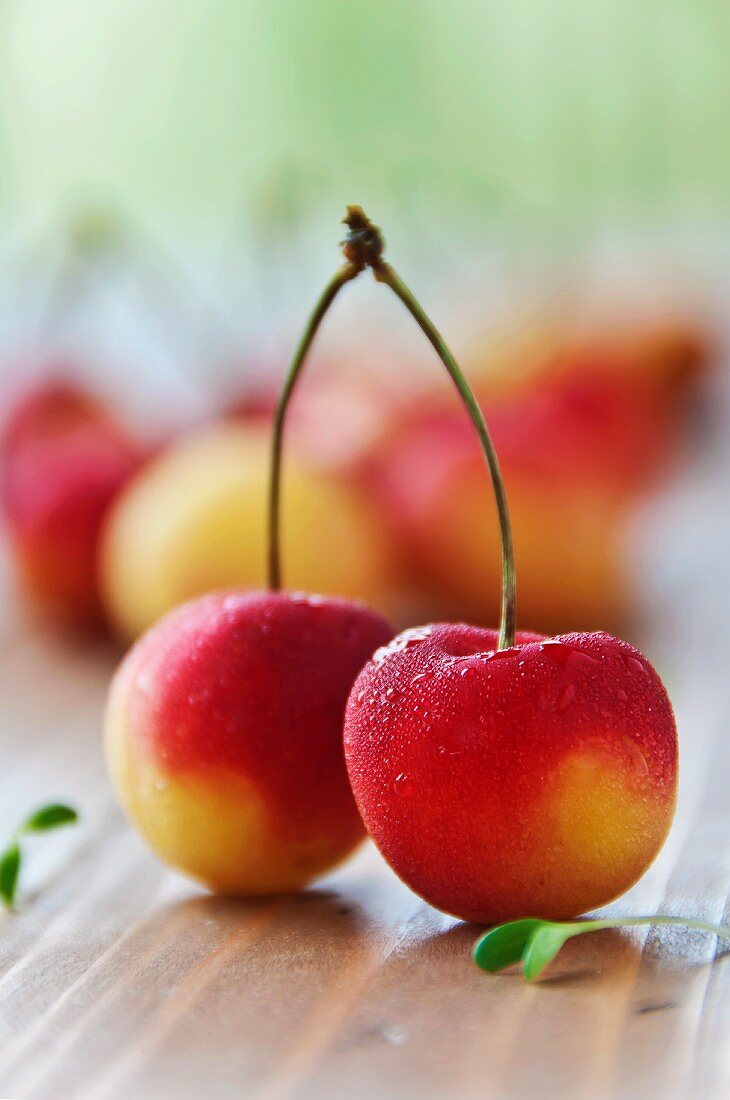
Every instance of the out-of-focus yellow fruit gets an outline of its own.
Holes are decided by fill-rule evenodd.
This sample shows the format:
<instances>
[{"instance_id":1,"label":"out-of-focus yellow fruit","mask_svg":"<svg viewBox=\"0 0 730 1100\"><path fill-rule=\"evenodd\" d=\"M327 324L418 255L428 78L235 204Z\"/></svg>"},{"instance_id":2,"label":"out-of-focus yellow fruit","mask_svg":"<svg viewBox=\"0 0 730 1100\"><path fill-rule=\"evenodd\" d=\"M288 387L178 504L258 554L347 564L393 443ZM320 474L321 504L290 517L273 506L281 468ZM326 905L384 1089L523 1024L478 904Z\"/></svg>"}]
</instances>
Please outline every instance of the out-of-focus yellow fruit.
<instances>
[{"instance_id":1,"label":"out-of-focus yellow fruit","mask_svg":"<svg viewBox=\"0 0 730 1100\"><path fill-rule=\"evenodd\" d=\"M265 584L267 491L270 435L264 428L221 425L200 432L169 449L148 465L119 498L106 525L102 551L102 587L109 615L123 636L135 637L175 605L194 596L217 589L259 587ZM309 468L297 456L287 453L284 469L282 501L282 550L286 588L356 598L378 608L386 603L390 555L381 525L357 489L333 475Z\"/></svg>"}]
</instances>

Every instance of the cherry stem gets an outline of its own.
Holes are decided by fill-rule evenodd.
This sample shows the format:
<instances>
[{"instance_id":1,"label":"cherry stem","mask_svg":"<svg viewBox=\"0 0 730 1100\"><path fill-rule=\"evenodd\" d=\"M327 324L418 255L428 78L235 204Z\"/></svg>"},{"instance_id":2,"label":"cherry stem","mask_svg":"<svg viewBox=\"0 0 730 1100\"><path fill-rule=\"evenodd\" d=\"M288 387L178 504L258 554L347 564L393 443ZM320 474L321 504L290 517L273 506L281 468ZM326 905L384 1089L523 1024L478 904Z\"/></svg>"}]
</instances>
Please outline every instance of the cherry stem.
<instances>
[{"instance_id":1,"label":"cherry stem","mask_svg":"<svg viewBox=\"0 0 730 1100\"><path fill-rule=\"evenodd\" d=\"M479 405L471 388L444 340L412 293L389 264L381 262L374 269L375 278L389 286L406 307L428 339L447 370L475 427L490 474L498 511L501 539L502 567L502 588L500 625L498 648L505 649L514 645L516 629L516 585L513 544L510 519L505 488L495 448Z\"/></svg>"},{"instance_id":2,"label":"cherry stem","mask_svg":"<svg viewBox=\"0 0 730 1100\"><path fill-rule=\"evenodd\" d=\"M287 409L304 361L322 320L341 288L367 267L371 268L376 280L387 285L403 303L428 339L448 372L475 427L490 474L499 517L502 558L502 595L498 649L514 646L516 627L516 589L513 542L505 488L497 455L481 410L472 390L444 340L420 304L392 267L382 260L384 242L378 227L373 224L361 207L348 205L344 220L349 232L342 244L346 264L338 270L323 292L310 318L297 348L277 404L274 420L271 455L268 521L268 582L270 590L277 591L281 586L280 547L280 492L283 431Z\"/></svg>"},{"instance_id":3,"label":"cherry stem","mask_svg":"<svg viewBox=\"0 0 730 1100\"><path fill-rule=\"evenodd\" d=\"M274 418L271 449L268 509L268 586L271 591L279 591L282 585L280 545L280 511L282 455L284 426L289 403L308 352L324 317L342 287L360 273L362 266L349 262L338 269L322 293L309 319L296 350L278 400Z\"/></svg>"}]
</instances>

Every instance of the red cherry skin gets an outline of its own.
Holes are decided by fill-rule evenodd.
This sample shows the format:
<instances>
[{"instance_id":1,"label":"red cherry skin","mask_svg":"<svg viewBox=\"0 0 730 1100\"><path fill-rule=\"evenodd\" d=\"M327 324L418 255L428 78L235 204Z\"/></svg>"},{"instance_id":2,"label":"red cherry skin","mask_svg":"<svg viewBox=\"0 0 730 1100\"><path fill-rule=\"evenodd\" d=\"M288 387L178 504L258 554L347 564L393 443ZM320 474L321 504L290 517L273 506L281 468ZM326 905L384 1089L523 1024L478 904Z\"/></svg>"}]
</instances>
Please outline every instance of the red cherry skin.
<instances>
[{"instance_id":1,"label":"red cherry skin","mask_svg":"<svg viewBox=\"0 0 730 1100\"><path fill-rule=\"evenodd\" d=\"M349 689L366 659L394 633L386 621L369 609L343 600L288 593L229 592L209 595L186 603L163 618L136 642L114 675L104 724L111 777L126 812L162 858L217 891L244 895L295 890L345 857L365 834L349 785L342 748L342 725Z\"/></svg>"},{"instance_id":2,"label":"red cherry skin","mask_svg":"<svg viewBox=\"0 0 730 1100\"><path fill-rule=\"evenodd\" d=\"M0 432L0 503L25 587L44 610L65 623L77 627L98 626L103 620L98 584L98 556L100 536L106 513L117 491L144 460L143 447L126 435L105 406L71 382L49 380L28 391L13 409Z\"/></svg>"},{"instance_id":3,"label":"red cherry skin","mask_svg":"<svg viewBox=\"0 0 730 1100\"><path fill-rule=\"evenodd\" d=\"M375 654L353 685L345 716L345 753L352 789L367 829L386 860L406 884L435 907L466 920L491 924L522 917L569 918L608 902L632 885L656 856L672 823L677 783L677 733L671 705L660 678L644 656L627 643L604 633L575 633L549 638L519 632L514 648L498 651L496 631L460 624L437 624L404 632Z\"/></svg>"}]
</instances>

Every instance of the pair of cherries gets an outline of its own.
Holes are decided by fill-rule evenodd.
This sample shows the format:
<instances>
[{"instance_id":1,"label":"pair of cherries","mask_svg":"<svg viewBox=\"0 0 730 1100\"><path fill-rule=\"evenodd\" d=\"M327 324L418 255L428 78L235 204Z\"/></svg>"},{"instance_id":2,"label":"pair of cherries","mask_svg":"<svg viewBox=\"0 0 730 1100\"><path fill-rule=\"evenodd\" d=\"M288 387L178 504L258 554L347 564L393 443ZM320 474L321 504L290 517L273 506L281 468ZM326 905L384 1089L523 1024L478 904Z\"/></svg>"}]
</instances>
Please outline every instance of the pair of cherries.
<instances>
[{"instance_id":1,"label":"pair of cherries","mask_svg":"<svg viewBox=\"0 0 730 1100\"><path fill-rule=\"evenodd\" d=\"M604 633L576 633L553 638L515 631L515 586L512 544L505 492L494 449L476 400L437 330L383 256L383 238L359 207L349 207L345 261L323 293L299 344L277 408L273 436L269 522L269 592L213 594L183 605L137 641L114 677L105 721L111 776L127 812L161 857L219 892L253 895L298 889L345 857L368 831L388 863L413 890L437 907L464 919L491 924L516 917L566 918L603 904L627 889L654 859L672 822L677 782L677 735L670 701L657 673L634 647ZM347 601L280 591L279 506L283 429L288 404L318 326L341 288L367 267L402 300L438 353L470 414L489 467L500 519L503 569L502 614L500 632L462 624L431 624L393 636L389 624L370 609Z\"/></svg>"}]
</instances>

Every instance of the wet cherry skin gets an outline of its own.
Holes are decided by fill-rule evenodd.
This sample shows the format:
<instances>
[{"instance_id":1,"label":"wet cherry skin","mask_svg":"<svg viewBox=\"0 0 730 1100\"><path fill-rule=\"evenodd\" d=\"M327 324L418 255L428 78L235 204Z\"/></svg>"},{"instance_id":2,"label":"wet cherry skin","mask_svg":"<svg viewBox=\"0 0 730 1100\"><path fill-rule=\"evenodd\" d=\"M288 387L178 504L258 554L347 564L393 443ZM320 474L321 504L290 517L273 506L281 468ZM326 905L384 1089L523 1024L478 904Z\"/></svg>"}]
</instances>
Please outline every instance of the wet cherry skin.
<instances>
[{"instance_id":1,"label":"wet cherry skin","mask_svg":"<svg viewBox=\"0 0 730 1100\"><path fill-rule=\"evenodd\" d=\"M490 924L521 917L568 918L608 902L634 883L658 853L671 823L676 798L678 737L671 705L661 680L646 658L629 644L604 633L576 633L553 638L518 632L515 647L497 651L497 632L461 624L436 624L404 632L376 653L355 682L346 711L344 742L350 781L367 830L390 865L409 886L434 906L464 919Z\"/></svg>"}]
</instances>

